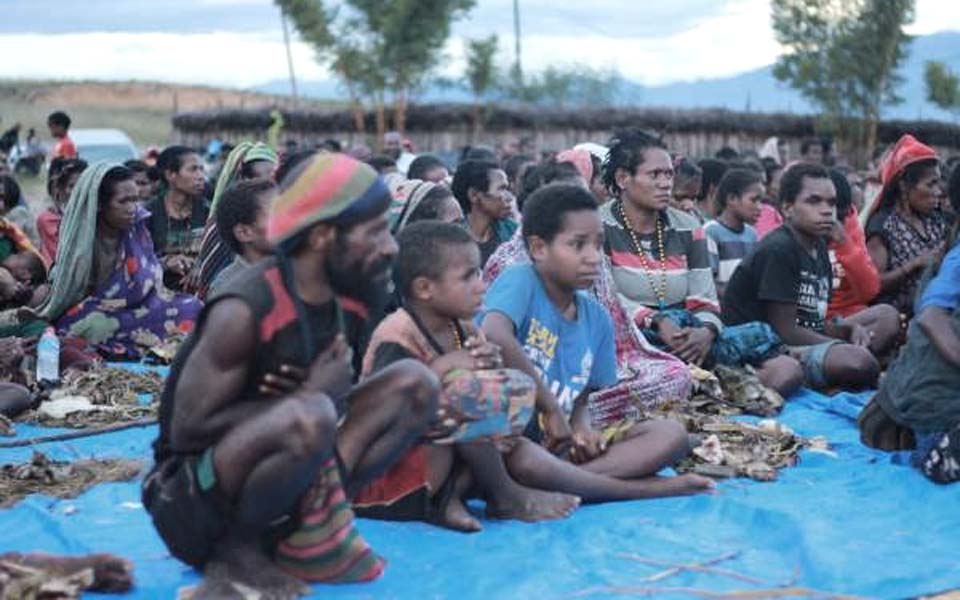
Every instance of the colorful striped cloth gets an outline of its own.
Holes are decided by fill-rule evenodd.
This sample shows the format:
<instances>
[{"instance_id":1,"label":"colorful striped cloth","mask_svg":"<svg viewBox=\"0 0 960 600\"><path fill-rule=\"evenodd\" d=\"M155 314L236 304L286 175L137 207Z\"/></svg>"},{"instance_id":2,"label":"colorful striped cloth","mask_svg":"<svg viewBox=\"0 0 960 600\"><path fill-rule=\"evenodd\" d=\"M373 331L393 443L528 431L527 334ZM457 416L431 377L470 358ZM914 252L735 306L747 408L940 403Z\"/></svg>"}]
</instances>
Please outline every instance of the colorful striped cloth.
<instances>
[{"instance_id":1,"label":"colorful striped cloth","mask_svg":"<svg viewBox=\"0 0 960 600\"><path fill-rule=\"evenodd\" d=\"M714 220L707 223L703 228L708 237L708 243L711 265L717 282L724 284L728 282L736 269L745 257L756 247L758 240L756 231L750 224L745 224L740 232L731 229L725 224L718 220Z\"/></svg>"},{"instance_id":2,"label":"colorful striped cloth","mask_svg":"<svg viewBox=\"0 0 960 600\"><path fill-rule=\"evenodd\" d=\"M390 199L390 193L385 183L371 167L344 154L332 153L317 153L291 182L281 182L282 192L271 206L267 229L268 240L273 244L279 244L315 224L322 222L344 222L370 212L373 207L383 204L383 210L387 209Z\"/></svg>"},{"instance_id":3,"label":"colorful striped cloth","mask_svg":"<svg viewBox=\"0 0 960 600\"><path fill-rule=\"evenodd\" d=\"M336 460L332 457L320 471L316 485L304 501L300 527L278 545L275 558L277 565L286 572L304 581L330 583L351 583L369 581L379 578L385 569L385 561L375 553L361 536L355 525L353 511L344 491Z\"/></svg>"},{"instance_id":4,"label":"colorful striped cloth","mask_svg":"<svg viewBox=\"0 0 960 600\"><path fill-rule=\"evenodd\" d=\"M721 330L720 307L712 273L706 235L694 217L673 208L667 208L659 217L666 220L664 235L666 291L663 308L680 308L688 311L705 323L711 323ZM614 212L620 200L613 200L599 208L605 234L604 246L612 266L612 276L619 299L636 324L641 328L650 327L650 319L661 309L653 286L661 286L663 276L655 234L637 236L643 248L649 270L645 269L630 234L619 220L619 210Z\"/></svg>"}]
</instances>

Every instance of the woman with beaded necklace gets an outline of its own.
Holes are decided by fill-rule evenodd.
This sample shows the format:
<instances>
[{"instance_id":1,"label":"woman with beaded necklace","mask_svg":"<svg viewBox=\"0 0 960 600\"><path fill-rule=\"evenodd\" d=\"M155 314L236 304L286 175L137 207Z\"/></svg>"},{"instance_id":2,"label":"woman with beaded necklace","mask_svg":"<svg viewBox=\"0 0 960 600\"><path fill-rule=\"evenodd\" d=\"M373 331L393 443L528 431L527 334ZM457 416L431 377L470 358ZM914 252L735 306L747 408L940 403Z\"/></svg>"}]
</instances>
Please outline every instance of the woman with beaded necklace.
<instances>
[{"instance_id":1,"label":"woman with beaded necklace","mask_svg":"<svg viewBox=\"0 0 960 600\"><path fill-rule=\"evenodd\" d=\"M600 208L605 231L605 251L609 257L617 295L627 312L651 343L689 363L710 367L715 364L734 366L749 364L759 367L758 375L763 383L785 394L796 388L802 380L802 370L797 362L785 354L785 347L766 324L750 323L725 332L720 316L720 307L711 269L706 236L695 218L669 206L672 194L674 172L670 156L659 139L640 131L627 131L615 135L603 168L603 179L613 200Z\"/></svg>"}]
</instances>

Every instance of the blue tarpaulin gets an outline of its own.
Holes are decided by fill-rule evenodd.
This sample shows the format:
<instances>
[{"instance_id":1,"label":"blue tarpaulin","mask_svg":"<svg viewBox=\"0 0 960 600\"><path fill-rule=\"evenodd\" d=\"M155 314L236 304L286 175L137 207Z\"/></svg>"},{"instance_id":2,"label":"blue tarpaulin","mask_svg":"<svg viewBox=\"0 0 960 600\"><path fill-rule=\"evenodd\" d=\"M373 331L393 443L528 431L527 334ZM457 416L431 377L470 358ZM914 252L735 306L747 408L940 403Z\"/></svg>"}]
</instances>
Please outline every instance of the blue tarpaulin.
<instances>
[{"instance_id":1,"label":"blue tarpaulin","mask_svg":"<svg viewBox=\"0 0 960 600\"><path fill-rule=\"evenodd\" d=\"M567 520L533 524L485 521L481 534L458 534L420 523L359 522L362 535L389 561L385 576L372 584L315 587L317 598L503 598L626 597L642 589L676 590L671 597L692 597L691 589L721 592L787 585L868 597L897 598L960 587L960 485L943 487L930 483L907 464L906 454L877 452L861 445L853 418L867 397L847 394L831 398L804 391L791 398L780 420L803 436L826 435L836 455L804 452L799 466L781 471L778 482L762 483L738 479L719 483L717 495L630 502L583 507ZM198 582L198 574L169 556L140 503L139 483L103 484L70 501L34 495L0 513L0 549L73 554L108 551L132 560L136 567L136 588L130 597L171 598L180 587ZM107 456L149 458L155 426L66 442L45 443L39 449L58 459ZM711 573L684 571L650 583L643 580L665 569L638 561L637 557L673 563L691 563L731 554L736 557L716 565L762 581L756 584ZM0 464L29 460L31 448L0 450ZM17 425L20 438L50 433L50 429Z\"/></svg>"}]
</instances>

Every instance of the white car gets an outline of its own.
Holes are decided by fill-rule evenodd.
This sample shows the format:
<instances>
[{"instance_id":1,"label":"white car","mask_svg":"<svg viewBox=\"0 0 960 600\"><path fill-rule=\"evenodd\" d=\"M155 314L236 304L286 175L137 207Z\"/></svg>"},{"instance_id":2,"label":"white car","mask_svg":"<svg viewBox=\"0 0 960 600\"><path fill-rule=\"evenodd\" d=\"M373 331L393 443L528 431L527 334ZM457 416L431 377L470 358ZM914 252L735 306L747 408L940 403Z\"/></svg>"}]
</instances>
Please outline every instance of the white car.
<instances>
[{"instance_id":1,"label":"white car","mask_svg":"<svg viewBox=\"0 0 960 600\"><path fill-rule=\"evenodd\" d=\"M76 145L79 158L89 163L106 160L111 162L122 163L128 160L139 158L139 153L135 145L124 131L117 129L70 129L69 135Z\"/></svg>"}]
</instances>

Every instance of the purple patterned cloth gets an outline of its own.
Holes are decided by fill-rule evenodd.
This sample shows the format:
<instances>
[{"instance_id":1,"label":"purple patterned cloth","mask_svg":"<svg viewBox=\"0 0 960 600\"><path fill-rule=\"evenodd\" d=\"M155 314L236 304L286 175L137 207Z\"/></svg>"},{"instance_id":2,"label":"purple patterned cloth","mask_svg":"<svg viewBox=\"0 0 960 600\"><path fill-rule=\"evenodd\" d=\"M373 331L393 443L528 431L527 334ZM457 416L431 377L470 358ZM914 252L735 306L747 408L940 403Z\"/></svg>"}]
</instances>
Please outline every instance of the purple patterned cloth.
<instances>
[{"instance_id":1,"label":"purple patterned cloth","mask_svg":"<svg viewBox=\"0 0 960 600\"><path fill-rule=\"evenodd\" d=\"M69 309L54 322L58 332L84 338L103 355L110 358L136 360L142 357L146 349L160 343L170 335L186 333L191 330L202 308L202 303L195 297L183 294L176 294L164 288L162 267L154 252L153 243L145 221L149 214L141 209L135 225L122 236L117 256L117 265L109 278L90 295Z\"/></svg>"}]
</instances>

